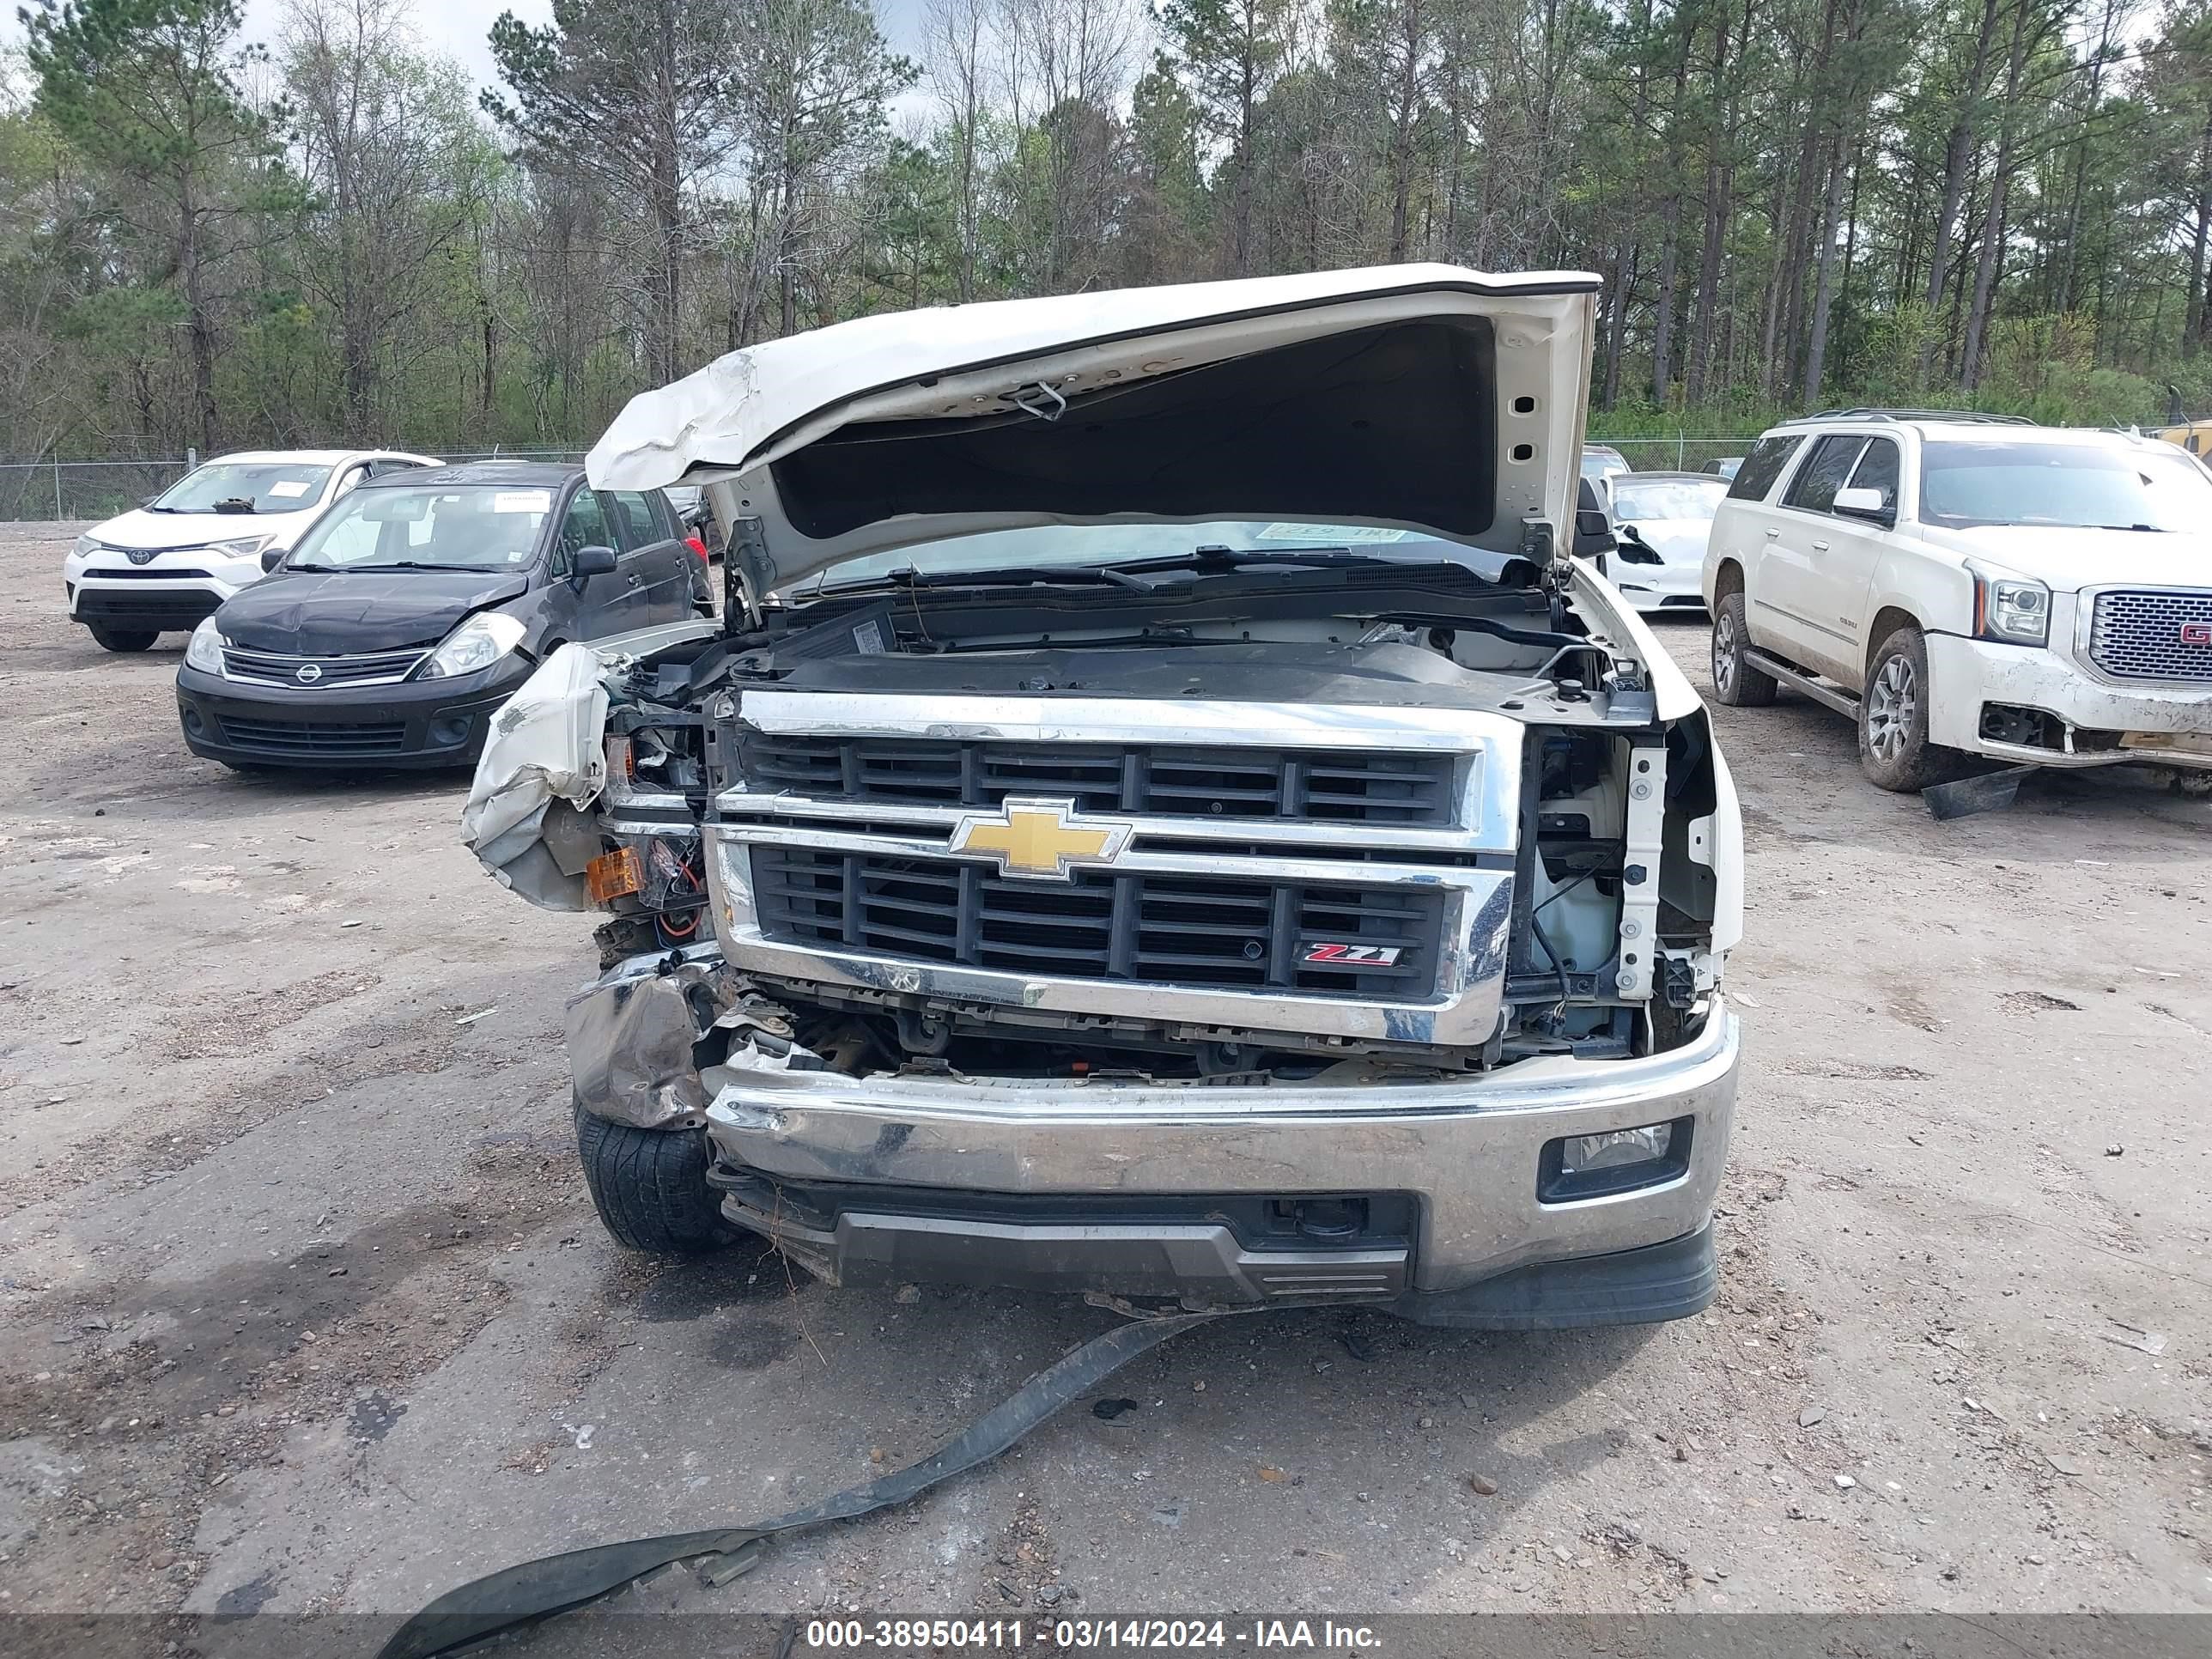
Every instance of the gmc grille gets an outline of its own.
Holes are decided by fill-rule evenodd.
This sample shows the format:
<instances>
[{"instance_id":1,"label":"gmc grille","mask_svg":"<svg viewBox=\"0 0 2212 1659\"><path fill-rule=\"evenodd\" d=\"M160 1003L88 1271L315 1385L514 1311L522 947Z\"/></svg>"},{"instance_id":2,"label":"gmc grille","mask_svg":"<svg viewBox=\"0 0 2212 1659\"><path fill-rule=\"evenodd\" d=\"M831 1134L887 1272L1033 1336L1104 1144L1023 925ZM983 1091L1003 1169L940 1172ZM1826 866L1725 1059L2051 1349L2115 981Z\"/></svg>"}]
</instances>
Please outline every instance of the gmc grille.
<instances>
[{"instance_id":1,"label":"gmc grille","mask_svg":"<svg viewBox=\"0 0 2212 1659\"><path fill-rule=\"evenodd\" d=\"M2123 679L2172 682L2212 682L2212 645L2184 641L2184 632L2212 626L2212 592L2125 591L2099 593L2094 600L2088 651L2092 661L2106 673Z\"/></svg>"},{"instance_id":2,"label":"gmc grille","mask_svg":"<svg viewBox=\"0 0 2212 1659\"><path fill-rule=\"evenodd\" d=\"M1434 994L1443 895L1435 888L1232 880L1160 873L1083 874L1067 884L998 877L981 864L756 844L748 848L759 921L766 937L790 943L839 947L876 955L1042 976L1166 982L1178 987L1419 1000ZM1352 946L1368 960L1358 964L1306 961L1315 946Z\"/></svg>"},{"instance_id":3,"label":"gmc grille","mask_svg":"<svg viewBox=\"0 0 2212 1659\"><path fill-rule=\"evenodd\" d=\"M749 788L763 793L787 792L817 800L989 808L1013 795L1073 799L1079 811L1418 827L1446 824L1453 819L1455 760L1451 756L1296 750L1212 749L1170 745L1048 744L756 734L746 741L740 763Z\"/></svg>"}]
</instances>

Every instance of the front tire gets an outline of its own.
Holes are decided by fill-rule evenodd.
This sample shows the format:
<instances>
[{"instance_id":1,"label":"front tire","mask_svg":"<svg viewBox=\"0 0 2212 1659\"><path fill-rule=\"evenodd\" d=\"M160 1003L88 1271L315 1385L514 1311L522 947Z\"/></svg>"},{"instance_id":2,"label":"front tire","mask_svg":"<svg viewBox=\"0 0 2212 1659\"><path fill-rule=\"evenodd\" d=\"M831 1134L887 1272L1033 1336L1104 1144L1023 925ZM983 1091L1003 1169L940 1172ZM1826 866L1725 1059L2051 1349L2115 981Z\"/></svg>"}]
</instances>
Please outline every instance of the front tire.
<instances>
[{"instance_id":1,"label":"front tire","mask_svg":"<svg viewBox=\"0 0 2212 1659\"><path fill-rule=\"evenodd\" d=\"M577 1101L574 1107L580 1158L593 1203L608 1233L623 1248L663 1257L681 1258L699 1255L728 1243L736 1232L720 1214L719 1199L705 1180L708 1160L706 1136L702 1129L641 1129L598 1118Z\"/></svg>"},{"instance_id":2,"label":"front tire","mask_svg":"<svg viewBox=\"0 0 2212 1659\"><path fill-rule=\"evenodd\" d=\"M1878 787L1894 793L1913 793L1955 777L1964 770L1966 758L1960 752L1932 743L1929 738L1931 691L1925 640L1917 627L1899 629L1883 641L1874 653L1858 711L1858 748L1863 771Z\"/></svg>"},{"instance_id":3,"label":"front tire","mask_svg":"<svg viewBox=\"0 0 2212 1659\"><path fill-rule=\"evenodd\" d=\"M88 630L94 641L107 651L120 653L140 653L150 648L159 637L157 630L116 629L100 623L88 623Z\"/></svg>"},{"instance_id":4,"label":"front tire","mask_svg":"<svg viewBox=\"0 0 2212 1659\"><path fill-rule=\"evenodd\" d=\"M1736 707L1765 707L1776 702L1778 681L1744 659L1750 644L1743 596L1740 590L1723 596L1713 613L1711 652L1711 672L1717 698L1723 705Z\"/></svg>"}]
</instances>

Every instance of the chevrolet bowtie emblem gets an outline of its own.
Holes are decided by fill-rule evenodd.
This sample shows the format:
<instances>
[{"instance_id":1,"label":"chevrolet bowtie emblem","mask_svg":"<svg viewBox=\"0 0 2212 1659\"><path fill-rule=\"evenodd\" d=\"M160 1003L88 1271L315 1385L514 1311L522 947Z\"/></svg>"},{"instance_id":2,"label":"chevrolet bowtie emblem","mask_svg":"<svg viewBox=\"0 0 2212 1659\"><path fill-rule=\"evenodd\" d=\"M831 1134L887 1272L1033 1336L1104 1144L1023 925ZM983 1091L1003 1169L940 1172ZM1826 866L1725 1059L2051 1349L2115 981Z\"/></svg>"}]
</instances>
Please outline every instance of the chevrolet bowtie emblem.
<instances>
[{"instance_id":1,"label":"chevrolet bowtie emblem","mask_svg":"<svg viewBox=\"0 0 2212 1659\"><path fill-rule=\"evenodd\" d=\"M972 814L958 821L949 844L950 852L994 858L1004 876L1071 881L1077 866L1111 866L1124 848L1134 827L1125 821L1084 817L1070 800L1008 799L997 814Z\"/></svg>"}]
</instances>

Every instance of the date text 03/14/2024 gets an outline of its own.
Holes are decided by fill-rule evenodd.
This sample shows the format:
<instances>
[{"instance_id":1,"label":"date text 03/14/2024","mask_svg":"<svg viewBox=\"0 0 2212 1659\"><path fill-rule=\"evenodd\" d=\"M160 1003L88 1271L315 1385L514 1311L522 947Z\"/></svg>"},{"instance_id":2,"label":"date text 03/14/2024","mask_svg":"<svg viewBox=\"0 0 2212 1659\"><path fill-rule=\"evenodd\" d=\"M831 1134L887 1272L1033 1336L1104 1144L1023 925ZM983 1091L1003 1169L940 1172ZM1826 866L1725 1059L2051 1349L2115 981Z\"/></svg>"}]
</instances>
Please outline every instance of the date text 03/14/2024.
<instances>
[{"instance_id":1,"label":"date text 03/14/2024","mask_svg":"<svg viewBox=\"0 0 2212 1659\"><path fill-rule=\"evenodd\" d=\"M1162 1650L1235 1647L1267 1650L1370 1651L1380 1639L1370 1627L1299 1619L1239 1621L1236 1628L1222 1619L1064 1619L1031 1623L1024 1620L853 1619L810 1620L804 1631L804 1647L817 1651L994 1650L1032 1647L1066 1650Z\"/></svg>"}]
</instances>

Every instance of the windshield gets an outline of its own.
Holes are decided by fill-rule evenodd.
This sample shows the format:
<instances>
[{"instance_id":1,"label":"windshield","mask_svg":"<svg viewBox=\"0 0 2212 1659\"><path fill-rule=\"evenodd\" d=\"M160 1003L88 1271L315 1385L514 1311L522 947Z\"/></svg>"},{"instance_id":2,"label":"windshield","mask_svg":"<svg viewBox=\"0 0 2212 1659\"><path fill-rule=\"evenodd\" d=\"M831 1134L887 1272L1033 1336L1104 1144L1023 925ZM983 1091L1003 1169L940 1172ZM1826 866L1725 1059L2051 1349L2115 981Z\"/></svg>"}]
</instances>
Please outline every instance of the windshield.
<instances>
[{"instance_id":1,"label":"windshield","mask_svg":"<svg viewBox=\"0 0 2212 1659\"><path fill-rule=\"evenodd\" d=\"M1614 479L1612 488L1614 518L1626 520L1710 520L1728 492L1723 480L1653 479L1624 476Z\"/></svg>"},{"instance_id":2,"label":"windshield","mask_svg":"<svg viewBox=\"0 0 2212 1659\"><path fill-rule=\"evenodd\" d=\"M304 535L283 565L287 570L431 568L490 571L519 568L530 562L554 495L551 489L475 485L442 488L373 487L357 489L345 497Z\"/></svg>"},{"instance_id":3,"label":"windshield","mask_svg":"<svg viewBox=\"0 0 2212 1659\"><path fill-rule=\"evenodd\" d=\"M315 505L331 470L329 466L278 462L218 462L197 469L149 504L151 510L167 513L206 513L222 510L240 513L295 513Z\"/></svg>"},{"instance_id":4,"label":"windshield","mask_svg":"<svg viewBox=\"0 0 2212 1659\"><path fill-rule=\"evenodd\" d=\"M910 568L925 574L1064 567L1073 568L1188 556L1200 547L1224 547L1238 551L1292 556L1303 550L1346 549L1377 557L1417 562L1455 561L1492 576L1503 568L1504 556L1411 531L1357 526L1255 520L1069 526L1056 526L994 532L923 544L846 562L801 583L795 592L801 598L820 588L866 581Z\"/></svg>"},{"instance_id":5,"label":"windshield","mask_svg":"<svg viewBox=\"0 0 2212 1659\"><path fill-rule=\"evenodd\" d=\"M1630 470L1626 458L1614 451L1585 447L1581 458L1580 469L1583 476L1595 480L1603 478L1611 474L1624 473Z\"/></svg>"},{"instance_id":6,"label":"windshield","mask_svg":"<svg viewBox=\"0 0 2212 1659\"><path fill-rule=\"evenodd\" d=\"M1920 514L1923 522L1953 528L1987 526L2046 526L2177 532L2198 528L2212 519L2212 478L2185 454L2166 457L2113 445L1946 441L1927 443L1923 449Z\"/></svg>"}]
</instances>

